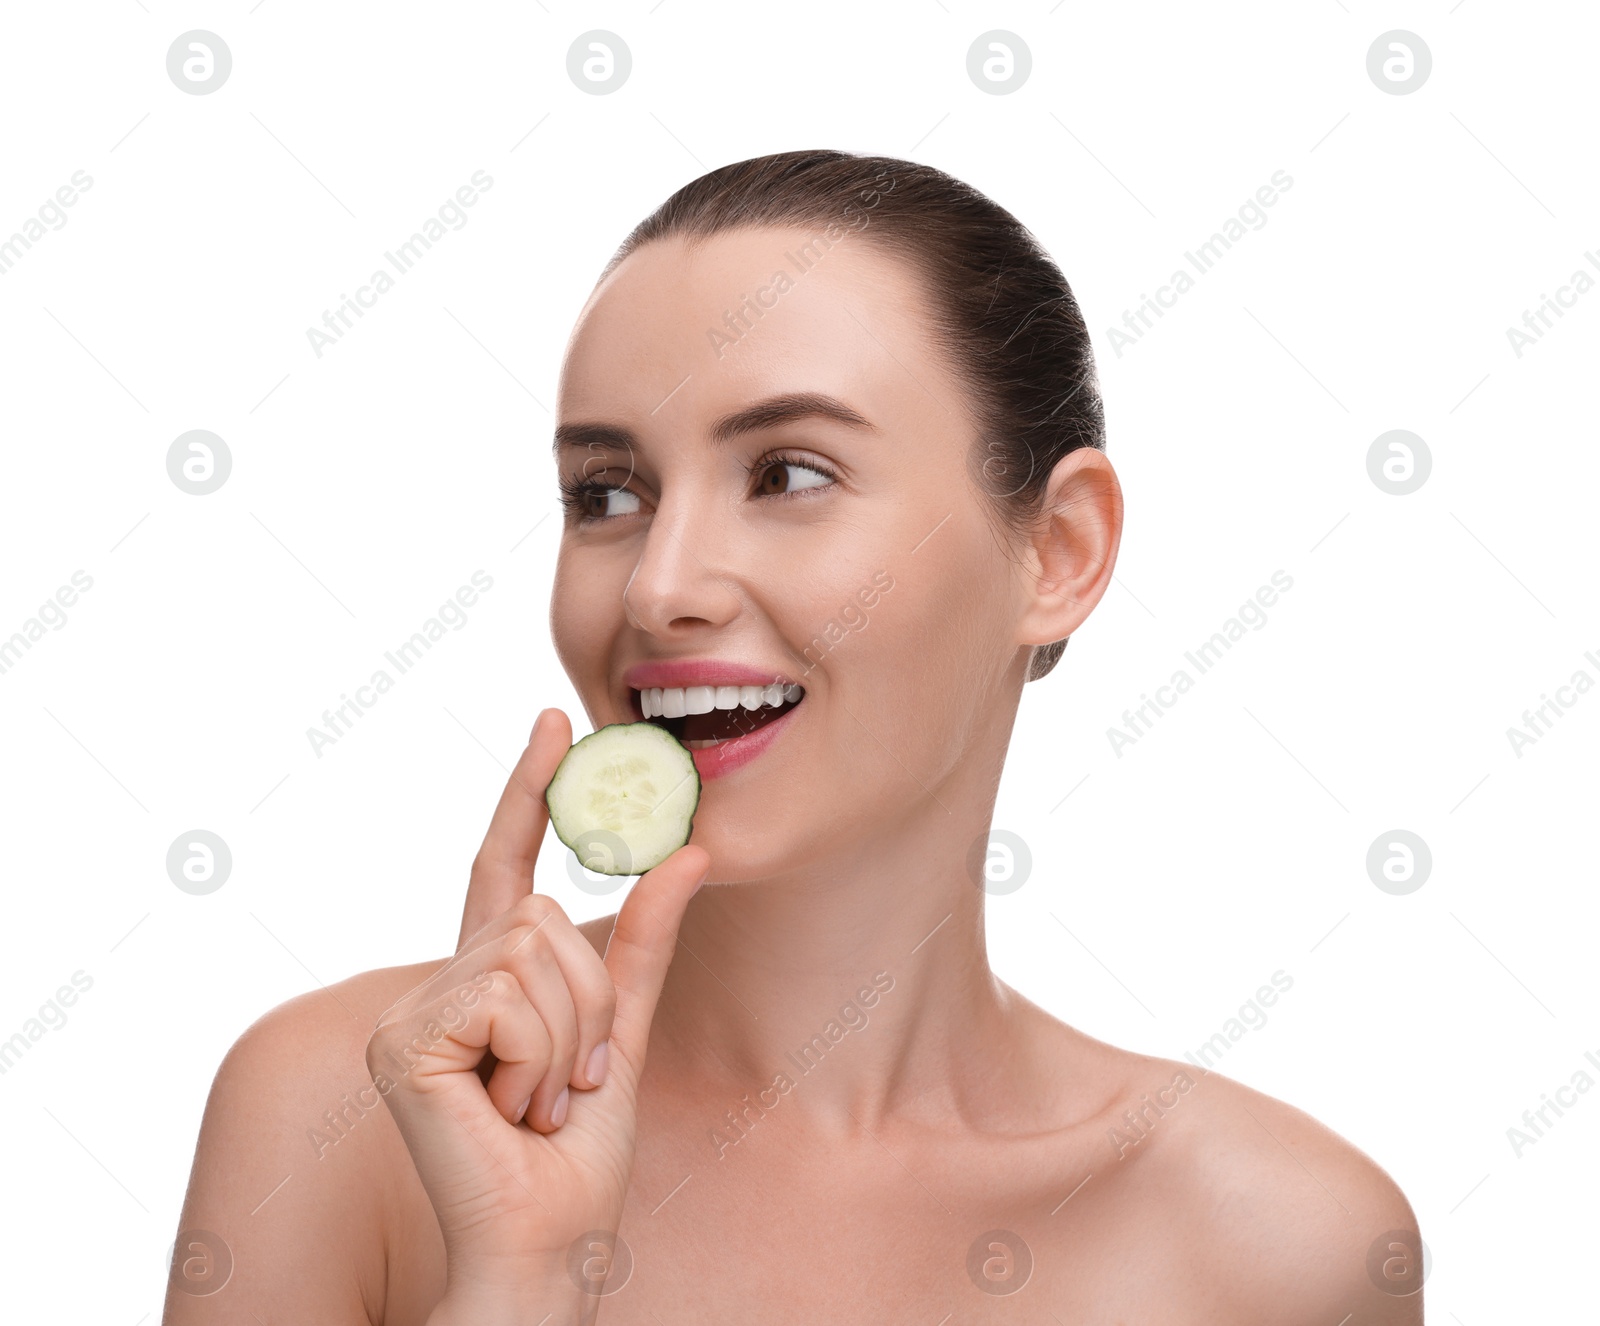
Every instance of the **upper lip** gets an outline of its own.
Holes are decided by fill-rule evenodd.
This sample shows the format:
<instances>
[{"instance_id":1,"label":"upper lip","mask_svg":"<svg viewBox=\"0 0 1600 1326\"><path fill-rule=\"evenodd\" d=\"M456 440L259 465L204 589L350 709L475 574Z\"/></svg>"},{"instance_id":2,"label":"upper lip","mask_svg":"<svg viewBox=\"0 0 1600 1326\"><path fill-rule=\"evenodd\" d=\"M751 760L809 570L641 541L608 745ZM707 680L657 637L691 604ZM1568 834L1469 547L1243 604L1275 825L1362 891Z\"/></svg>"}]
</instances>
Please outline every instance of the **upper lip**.
<instances>
[{"instance_id":1,"label":"upper lip","mask_svg":"<svg viewBox=\"0 0 1600 1326\"><path fill-rule=\"evenodd\" d=\"M795 684L781 672L728 661L710 659L653 660L633 665L625 672L623 680L627 686L635 690L700 686L766 686L774 684Z\"/></svg>"}]
</instances>

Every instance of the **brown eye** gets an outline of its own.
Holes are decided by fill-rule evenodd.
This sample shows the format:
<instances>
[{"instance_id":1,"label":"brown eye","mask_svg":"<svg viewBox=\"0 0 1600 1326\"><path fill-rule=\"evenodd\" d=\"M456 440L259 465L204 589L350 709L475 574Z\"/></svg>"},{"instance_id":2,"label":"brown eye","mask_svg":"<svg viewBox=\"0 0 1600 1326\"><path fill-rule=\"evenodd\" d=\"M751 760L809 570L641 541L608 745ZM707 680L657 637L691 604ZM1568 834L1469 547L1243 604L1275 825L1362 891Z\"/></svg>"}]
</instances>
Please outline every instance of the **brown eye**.
<instances>
[{"instance_id":1,"label":"brown eye","mask_svg":"<svg viewBox=\"0 0 1600 1326\"><path fill-rule=\"evenodd\" d=\"M811 463L795 459L789 460L775 459L760 468L757 489L759 495L779 495L800 490L825 486L834 482L835 477L832 472Z\"/></svg>"},{"instance_id":2,"label":"brown eye","mask_svg":"<svg viewBox=\"0 0 1600 1326\"><path fill-rule=\"evenodd\" d=\"M581 520L601 522L617 516L637 513L641 507L638 495L626 489L609 487L591 481L587 486L565 489L563 500Z\"/></svg>"}]
</instances>

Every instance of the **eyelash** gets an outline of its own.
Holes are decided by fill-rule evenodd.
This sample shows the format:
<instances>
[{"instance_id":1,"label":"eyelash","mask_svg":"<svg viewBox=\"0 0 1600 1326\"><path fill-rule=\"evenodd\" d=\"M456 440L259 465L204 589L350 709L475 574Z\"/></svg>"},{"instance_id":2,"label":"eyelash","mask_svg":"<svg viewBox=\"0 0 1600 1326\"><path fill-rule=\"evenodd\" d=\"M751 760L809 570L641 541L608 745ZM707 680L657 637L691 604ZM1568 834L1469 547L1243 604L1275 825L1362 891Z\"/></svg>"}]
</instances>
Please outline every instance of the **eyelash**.
<instances>
[{"instance_id":1,"label":"eyelash","mask_svg":"<svg viewBox=\"0 0 1600 1326\"><path fill-rule=\"evenodd\" d=\"M589 497L623 491L615 485L609 484L598 478L573 479L563 475L558 478L562 506L580 521L603 521L619 518L614 516L595 517L587 514L586 501ZM838 481L838 473L821 462L790 453L779 452L765 455L747 468L747 476L752 483L761 473L775 465L790 465L811 470L826 477L832 484ZM827 487L823 485L766 496L783 499L808 496Z\"/></svg>"}]
</instances>

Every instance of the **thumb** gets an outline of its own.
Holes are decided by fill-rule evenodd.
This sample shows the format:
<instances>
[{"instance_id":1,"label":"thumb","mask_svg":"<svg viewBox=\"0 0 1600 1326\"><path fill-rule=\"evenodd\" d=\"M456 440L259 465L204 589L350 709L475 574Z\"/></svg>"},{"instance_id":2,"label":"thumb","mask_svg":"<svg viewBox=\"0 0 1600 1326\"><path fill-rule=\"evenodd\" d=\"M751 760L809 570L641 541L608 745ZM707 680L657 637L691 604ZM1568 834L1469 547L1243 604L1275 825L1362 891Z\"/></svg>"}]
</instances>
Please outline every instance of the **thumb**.
<instances>
[{"instance_id":1,"label":"thumb","mask_svg":"<svg viewBox=\"0 0 1600 1326\"><path fill-rule=\"evenodd\" d=\"M676 950L679 927L690 897L697 891L709 870L710 856L702 847L685 845L639 879L620 908L603 959L614 983L616 998L611 1040L635 1085L642 1073L651 1024L665 976Z\"/></svg>"}]
</instances>

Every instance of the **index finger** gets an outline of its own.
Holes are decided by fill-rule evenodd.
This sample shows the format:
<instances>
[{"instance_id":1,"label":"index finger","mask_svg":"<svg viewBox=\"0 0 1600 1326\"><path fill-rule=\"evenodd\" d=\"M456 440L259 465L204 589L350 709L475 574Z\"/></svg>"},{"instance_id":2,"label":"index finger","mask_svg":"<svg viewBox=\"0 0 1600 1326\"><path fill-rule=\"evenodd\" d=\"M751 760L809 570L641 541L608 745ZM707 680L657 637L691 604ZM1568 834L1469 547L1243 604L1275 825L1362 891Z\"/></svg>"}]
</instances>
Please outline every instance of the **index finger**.
<instances>
[{"instance_id":1,"label":"index finger","mask_svg":"<svg viewBox=\"0 0 1600 1326\"><path fill-rule=\"evenodd\" d=\"M458 942L458 951L470 936L511 908L532 891L534 866L550 816L542 795L573 740L570 722L562 710L552 708L541 711L527 745L513 770L495 810L488 831L473 862Z\"/></svg>"}]
</instances>

